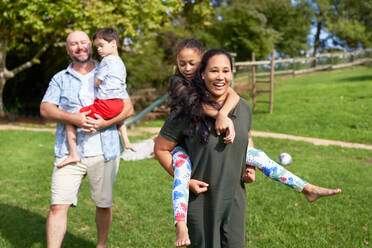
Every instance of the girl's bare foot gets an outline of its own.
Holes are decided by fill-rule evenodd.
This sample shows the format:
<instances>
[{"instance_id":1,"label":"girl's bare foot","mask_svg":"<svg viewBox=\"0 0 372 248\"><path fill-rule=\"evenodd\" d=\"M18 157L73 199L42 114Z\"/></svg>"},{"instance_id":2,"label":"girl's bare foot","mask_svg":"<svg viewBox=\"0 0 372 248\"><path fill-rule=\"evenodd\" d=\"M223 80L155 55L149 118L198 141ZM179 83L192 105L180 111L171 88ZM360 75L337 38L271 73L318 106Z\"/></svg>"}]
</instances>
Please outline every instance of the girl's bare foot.
<instances>
[{"instance_id":1,"label":"girl's bare foot","mask_svg":"<svg viewBox=\"0 0 372 248\"><path fill-rule=\"evenodd\" d=\"M67 156L65 160L55 166L58 168L61 168L71 163L81 162L80 161L80 157L78 155L74 156L68 155L70 156Z\"/></svg>"},{"instance_id":2,"label":"girl's bare foot","mask_svg":"<svg viewBox=\"0 0 372 248\"><path fill-rule=\"evenodd\" d=\"M306 198L309 202L313 202L320 198L321 197L326 196L330 196L341 193L341 189L330 189L317 186L307 183L303 189L302 193L304 194Z\"/></svg>"},{"instance_id":3,"label":"girl's bare foot","mask_svg":"<svg viewBox=\"0 0 372 248\"><path fill-rule=\"evenodd\" d=\"M174 243L175 247L181 247L188 246L192 243L191 242L189 238L188 229L185 221L178 221L176 225L176 242Z\"/></svg>"}]
</instances>

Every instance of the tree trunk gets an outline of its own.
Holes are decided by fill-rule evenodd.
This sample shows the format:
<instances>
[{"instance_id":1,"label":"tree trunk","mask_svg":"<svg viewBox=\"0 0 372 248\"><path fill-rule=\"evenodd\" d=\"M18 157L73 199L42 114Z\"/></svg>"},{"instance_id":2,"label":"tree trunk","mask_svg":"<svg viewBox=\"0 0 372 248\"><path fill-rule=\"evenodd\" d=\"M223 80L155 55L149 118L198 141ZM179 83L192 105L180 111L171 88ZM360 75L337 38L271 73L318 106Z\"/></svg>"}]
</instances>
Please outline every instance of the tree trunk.
<instances>
[{"instance_id":1,"label":"tree trunk","mask_svg":"<svg viewBox=\"0 0 372 248\"><path fill-rule=\"evenodd\" d=\"M3 94L3 91L6 81L5 77L0 77L0 118L2 118L6 116L6 114L4 110L3 97L2 98Z\"/></svg>"},{"instance_id":2,"label":"tree trunk","mask_svg":"<svg viewBox=\"0 0 372 248\"><path fill-rule=\"evenodd\" d=\"M318 49L320 45L320 35L322 27L322 20L321 20L317 22L317 26L316 33L314 37L314 42L313 53L313 57L315 57L318 51Z\"/></svg>"},{"instance_id":3,"label":"tree trunk","mask_svg":"<svg viewBox=\"0 0 372 248\"><path fill-rule=\"evenodd\" d=\"M6 49L7 41L4 39L0 39L0 118L7 116L4 110L3 97L3 93L4 87L6 83Z\"/></svg>"},{"instance_id":4,"label":"tree trunk","mask_svg":"<svg viewBox=\"0 0 372 248\"><path fill-rule=\"evenodd\" d=\"M6 114L3 102L3 90L7 81L7 80L12 78L17 74L23 71L24 70L29 68L34 64L39 62L39 57L47 50L50 45L51 44L45 44L35 55L32 59L28 61L9 71L6 67L6 60L7 50L6 52L7 44L7 40L0 37L0 118L6 116Z\"/></svg>"}]
</instances>

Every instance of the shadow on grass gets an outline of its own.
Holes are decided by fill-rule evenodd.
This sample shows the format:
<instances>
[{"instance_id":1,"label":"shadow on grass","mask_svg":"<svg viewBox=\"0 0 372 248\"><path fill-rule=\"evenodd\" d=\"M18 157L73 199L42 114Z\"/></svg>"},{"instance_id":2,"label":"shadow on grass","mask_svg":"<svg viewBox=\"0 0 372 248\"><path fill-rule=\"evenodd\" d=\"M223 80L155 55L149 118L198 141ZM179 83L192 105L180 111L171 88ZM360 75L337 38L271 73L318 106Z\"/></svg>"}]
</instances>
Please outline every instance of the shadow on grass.
<instances>
[{"instance_id":1,"label":"shadow on grass","mask_svg":"<svg viewBox=\"0 0 372 248\"><path fill-rule=\"evenodd\" d=\"M372 75L365 75L363 76L357 76L347 77L339 79L338 80L338 81L347 82L352 82L350 83L354 82L367 81L372 81Z\"/></svg>"},{"instance_id":2,"label":"shadow on grass","mask_svg":"<svg viewBox=\"0 0 372 248\"><path fill-rule=\"evenodd\" d=\"M11 243L12 247L20 247L24 248L35 247L46 247L46 232L45 228L46 218L38 214L30 212L30 211L19 207L6 204L0 204L0 234L3 239ZM95 247L95 244L91 242L78 237L68 232L67 231L62 247Z\"/></svg>"}]
</instances>

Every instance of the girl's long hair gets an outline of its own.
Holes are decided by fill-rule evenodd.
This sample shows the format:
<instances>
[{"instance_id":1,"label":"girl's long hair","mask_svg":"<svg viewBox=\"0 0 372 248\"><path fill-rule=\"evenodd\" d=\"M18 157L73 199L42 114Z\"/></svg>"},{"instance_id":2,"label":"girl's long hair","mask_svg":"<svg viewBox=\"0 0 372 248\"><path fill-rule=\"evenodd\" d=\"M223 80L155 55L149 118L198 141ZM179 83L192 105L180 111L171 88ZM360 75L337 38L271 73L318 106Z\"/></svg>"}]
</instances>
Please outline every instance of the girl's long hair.
<instances>
[{"instance_id":1,"label":"girl's long hair","mask_svg":"<svg viewBox=\"0 0 372 248\"><path fill-rule=\"evenodd\" d=\"M208 143L208 139L212 129L214 127L214 123L213 119L205 114L202 104L206 104L211 106L218 110L222 107L219 104L211 99L210 93L206 87L201 75L204 72L209 61L213 56L223 54L229 59L231 69L232 71L232 59L229 53L220 49L211 49L204 54L199 68L194 78L189 83L186 79L179 75L175 75L171 77L170 83L175 88L181 89L180 91L174 91L173 96L170 91L171 99L170 107L173 108L173 118L175 119L185 117L190 119L190 133L195 136L199 137L200 142L204 144ZM174 86L178 84L178 88ZM181 85L185 85L183 89L180 88L184 86Z\"/></svg>"}]
</instances>

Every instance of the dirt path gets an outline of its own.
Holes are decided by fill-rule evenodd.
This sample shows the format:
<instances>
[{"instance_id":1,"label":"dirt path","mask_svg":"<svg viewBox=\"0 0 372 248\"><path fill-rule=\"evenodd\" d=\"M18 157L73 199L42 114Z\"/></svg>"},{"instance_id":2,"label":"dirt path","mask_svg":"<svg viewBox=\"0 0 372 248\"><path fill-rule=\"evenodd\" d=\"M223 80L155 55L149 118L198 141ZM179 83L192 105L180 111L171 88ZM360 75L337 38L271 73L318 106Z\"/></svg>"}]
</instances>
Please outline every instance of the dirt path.
<instances>
[{"instance_id":1,"label":"dirt path","mask_svg":"<svg viewBox=\"0 0 372 248\"><path fill-rule=\"evenodd\" d=\"M357 143L344 142L340 141L331 140L315 138L304 137L285 134L277 133L273 133L257 131L252 131L252 135L258 137L265 137L281 139L286 139L300 141L308 142L317 145L327 146L332 145L349 148L356 148L363 149L372 150L372 145L369 145ZM43 128L25 127L8 124L0 124L0 130L19 130L36 131L55 132L55 128ZM129 136L134 135L132 136L137 136L142 135L145 133L149 133L155 135L159 133L160 129L156 127L150 128L139 127L135 128L128 129Z\"/></svg>"}]
</instances>

